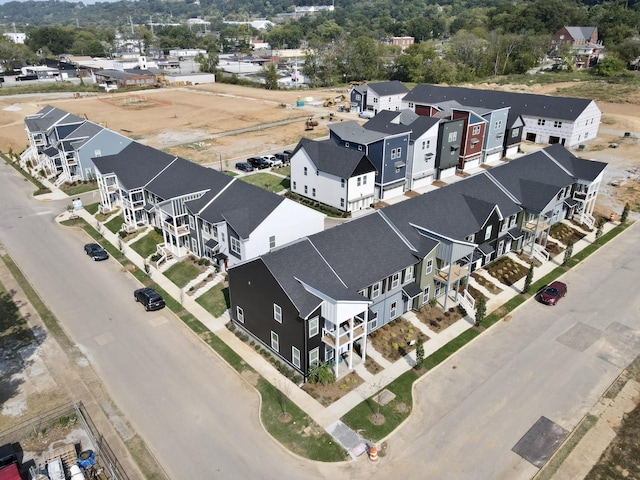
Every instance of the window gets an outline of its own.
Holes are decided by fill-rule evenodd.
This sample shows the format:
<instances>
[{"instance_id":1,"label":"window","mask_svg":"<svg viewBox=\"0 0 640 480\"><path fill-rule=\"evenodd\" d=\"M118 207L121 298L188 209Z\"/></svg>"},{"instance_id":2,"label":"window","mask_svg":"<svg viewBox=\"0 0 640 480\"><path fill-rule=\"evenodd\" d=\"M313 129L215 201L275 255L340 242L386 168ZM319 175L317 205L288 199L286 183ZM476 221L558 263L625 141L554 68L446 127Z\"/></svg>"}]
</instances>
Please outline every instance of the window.
<instances>
[{"instance_id":1,"label":"window","mask_svg":"<svg viewBox=\"0 0 640 480\"><path fill-rule=\"evenodd\" d=\"M427 140L426 143L426 148L430 148L430 140Z\"/></svg>"},{"instance_id":2,"label":"window","mask_svg":"<svg viewBox=\"0 0 640 480\"><path fill-rule=\"evenodd\" d=\"M392 275L391 280L391 289L396 288L399 286L400 280L400 274L398 273L396 273Z\"/></svg>"},{"instance_id":3,"label":"window","mask_svg":"<svg viewBox=\"0 0 640 480\"><path fill-rule=\"evenodd\" d=\"M492 225L488 225L485 232L485 237L484 239L485 241L489 239L491 235L492 231Z\"/></svg>"},{"instance_id":4,"label":"window","mask_svg":"<svg viewBox=\"0 0 640 480\"><path fill-rule=\"evenodd\" d=\"M557 128L562 128L562 121L554 121L554 127Z\"/></svg>"},{"instance_id":5,"label":"window","mask_svg":"<svg viewBox=\"0 0 640 480\"><path fill-rule=\"evenodd\" d=\"M101 155L101 151L100 149L96 149L93 156L96 157L100 157Z\"/></svg>"},{"instance_id":6,"label":"window","mask_svg":"<svg viewBox=\"0 0 640 480\"><path fill-rule=\"evenodd\" d=\"M480 126L478 125L474 125L472 129L472 134L475 135L479 135L480 133Z\"/></svg>"},{"instance_id":7,"label":"window","mask_svg":"<svg viewBox=\"0 0 640 480\"><path fill-rule=\"evenodd\" d=\"M380 290L381 286L380 282L373 284L371 292L371 299L373 299L377 298L380 294Z\"/></svg>"},{"instance_id":8,"label":"window","mask_svg":"<svg viewBox=\"0 0 640 480\"><path fill-rule=\"evenodd\" d=\"M218 231L217 227L212 225L211 233L214 238L217 238L218 236Z\"/></svg>"},{"instance_id":9,"label":"window","mask_svg":"<svg viewBox=\"0 0 640 480\"><path fill-rule=\"evenodd\" d=\"M189 220L189 226L191 230L194 230L195 228L194 217L190 215L188 218Z\"/></svg>"},{"instance_id":10,"label":"window","mask_svg":"<svg viewBox=\"0 0 640 480\"><path fill-rule=\"evenodd\" d=\"M358 151L362 151L363 149L362 145L358 145Z\"/></svg>"},{"instance_id":11,"label":"window","mask_svg":"<svg viewBox=\"0 0 640 480\"><path fill-rule=\"evenodd\" d=\"M402 148L400 147L396 148L391 150L391 160L400 159L401 157L402 152Z\"/></svg>"},{"instance_id":12,"label":"window","mask_svg":"<svg viewBox=\"0 0 640 480\"><path fill-rule=\"evenodd\" d=\"M412 266L406 269L404 273L404 281L405 283L410 281L413 280L414 276L414 267Z\"/></svg>"},{"instance_id":13,"label":"window","mask_svg":"<svg viewBox=\"0 0 640 480\"><path fill-rule=\"evenodd\" d=\"M230 247L231 251L239 255L241 254L241 251L240 242L237 238L231 237L230 238Z\"/></svg>"},{"instance_id":14,"label":"window","mask_svg":"<svg viewBox=\"0 0 640 480\"><path fill-rule=\"evenodd\" d=\"M313 337L319 333L319 317L317 316L309 320L309 338Z\"/></svg>"},{"instance_id":15,"label":"window","mask_svg":"<svg viewBox=\"0 0 640 480\"><path fill-rule=\"evenodd\" d=\"M468 236L467 235L466 240L469 242L474 242L475 238L475 234L473 234Z\"/></svg>"},{"instance_id":16,"label":"window","mask_svg":"<svg viewBox=\"0 0 640 480\"><path fill-rule=\"evenodd\" d=\"M544 119L538 119L538 122L537 122L539 126L544 126L546 122L546 120Z\"/></svg>"},{"instance_id":17,"label":"window","mask_svg":"<svg viewBox=\"0 0 640 480\"><path fill-rule=\"evenodd\" d=\"M423 304L425 304L429 302L430 290L430 286L428 286L424 288L423 293Z\"/></svg>"},{"instance_id":18,"label":"window","mask_svg":"<svg viewBox=\"0 0 640 480\"><path fill-rule=\"evenodd\" d=\"M362 98L361 94L356 94L355 98L356 98L357 101L360 101Z\"/></svg>"},{"instance_id":19,"label":"window","mask_svg":"<svg viewBox=\"0 0 640 480\"><path fill-rule=\"evenodd\" d=\"M316 176L319 176L319 170L316 170Z\"/></svg>"},{"instance_id":20,"label":"window","mask_svg":"<svg viewBox=\"0 0 640 480\"><path fill-rule=\"evenodd\" d=\"M269 248L271 249L275 247L276 245L276 237L274 236L270 236L269 239Z\"/></svg>"},{"instance_id":21,"label":"window","mask_svg":"<svg viewBox=\"0 0 640 480\"><path fill-rule=\"evenodd\" d=\"M433 259L428 259L430 260L427 260L425 271L425 274L431 274L433 270Z\"/></svg>"},{"instance_id":22,"label":"window","mask_svg":"<svg viewBox=\"0 0 640 480\"><path fill-rule=\"evenodd\" d=\"M346 181L343 177L343 179L341 179L341 188L345 188Z\"/></svg>"},{"instance_id":23,"label":"window","mask_svg":"<svg viewBox=\"0 0 640 480\"><path fill-rule=\"evenodd\" d=\"M361 177L357 177L357 185L358 187L361 186L362 182L362 178Z\"/></svg>"},{"instance_id":24,"label":"window","mask_svg":"<svg viewBox=\"0 0 640 480\"><path fill-rule=\"evenodd\" d=\"M345 199L343 198L340 199L340 205L342 209L345 205Z\"/></svg>"},{"instance_id":25,"label":"window","mask_svg":"<svg viewBox=\"0 0 640 480\"><path fill-rule=\"evenodd\" d=\"M205 222L203 225L203 229L204 233L209 234L210 234L210 228L209 224Z\"/></svg>"},{"instance_id":26,"label":"window","mask_svg":"<svg viewBox=\"0 0 640 480\"><path fill-rule=\"evenodd\" d=\"M271 347L274 351L279 352L279 338L278 334L272 331L271 332Z\"/></svg>"},{"instance_id":27,"label":"window","mask_svg":"<svg viewBox=\"0 0 640 480\"><path fill-rule=\"evenodd\" d=\"M363 177L362 175L362 183L364 186L367 182L367 178L365 174Z\"/></svg>"},{"instance_id":28,"label":"window","mask_svg":"<svg viewBox=\"0 0 640 480\"><path fill-rule=\"evenodd\" d=\"M495 123L495 129L500 130L498 129L502 129L502 120L497 120Z\"/></svg>"},{"instance_id":29,"label":"window","mask_svg":"<svg viewBox=\"0 0 640 480\"><path fill-rule=\"evenodd\" d=\"M239 306L237 306L236 309L236 317L239 322L244 323L244 313L243 309Z\"/></svg>"},{"instance_id":30,"label":"window","mask_svg":"<svg viewBox=\"0 0 640 480\"><path fill-rule=\"evenodd\" d=\"M345 142L344 144L345 148L349 148L349 144L350 146L349 142Z\"/></svg>"},{"instance_id":31,"label":"window","mask_svg":"<svg viewBox=\"0 0 640 480\"><path fill-rule=\"evenodd\" d=\"M198 244L196 239L195 238L191 238L191 243L192 247L191 249L194 253L198 254Z\"/></svg>"},{"instance_id":32,"label":"window","mask_svg":"<svg viewBox=\"0 0 640 480\"><path fill-rule=\"evenodd\" d=\"M515 226L516 224L517 214L515 214L511 216L509 220L509 228L511 228Z\"/></svg>"},{"instance_id":33,"label":"window","mask_svg":"<svg viewBox=\"0 0 640 480\"><path fill-rule=\"evenodd\" d=\"M296 190L297 189L297 185L296 181L293 181L292 186L293 190Z\"/></svg>"},{"instance_id":34,"label":"window","mask_svg":"<svg viewBox=\"0 0 640 480\"><path fill-rule=\"evenodd\" d=\"M273 311L274 321L275 319L278 323L282 323L282 308L278 305L274 303L273 307Z\"/></svg>"},{"instance_id":35,"label":"window","mask_svg":"<svg viewBox=\"0 0 640 480\"><path fill-rule=\"evenodd\" d=\"M424 150L426 147L426 142L424 141L422 141L422 149Z\"/></svg>"},{"instance_id":36,"label":"window","mask_svg":"<svg viewBox=\"0 0 640 480\"><path fill-rule=\"evenodd\" d=\"M375 98L373 98L373 103L378 103L378 98L373 97Z\"/></svg>"},{"instance_id":37,"label":"window","mask_svg":"<svg viewBox=\"0 0 640 480\"><path fill-rule=\"evenodd\" d=\"M451 143L456 141L457 139L457 132L450 132L448 136L448 142Z\"/></svg>"},{"instance_id":38,"label":"window","mask_svg":"<svg viewBox=\"0 0 640 480\"><path fill-rule=\"evenodd\" d=\"M517 138L519 135L519 128L514 128L511 134L512 138Z\"/></svg>"},{"instance_id":39,"label":"window","mask_svg":"<svg viewBox=\"0 0 640 480\"><path fill-rule=\"evenodd\" d=\"M397 302L395 301L391 303L390 308L390 319L392 319L396 317L397 313Z\"/></svg>"},{"instance_id":40,"label":"window","mask_svg":"<svg viewBox=\"0 0 640 480\"><path fill-rule=\"evenodd\" d=\"M303 172L306 177L308 173L308 168L306 167L304 167Z\"/></svg>"},{"instance_id":41,"label":"window","mask_svg":"<svg viewBox=\"0 0 640 480\"><path fill-rule=\"evenodd\" d=\"M312 188L312 196L315 197L316 195L316 188Z\"/></svg>"},{"instance_id":42,"label":"window","mask_svg":"<svg viewBox=\"0 0 640 480\"><path fill-rule=\"evenodd\" d=\"M414 108L414 104L413 102L409 102L408 104L408 108L412 108L410 109Z\"/></svg>"},{"instance_id":43,"label":"window","mask_svg":"<svg viewBox=\"0 0 640 480\"><path fill-rule=\"evenodd\" d=\"M304 193L307 194L308 194L308 187L306 184L304 187Z\"/></svg>"},{"instance_id":44,"label":"window","mask_svg":"<svg viewBox=\"0 0 640 480\"><path fill-rule=\"evenodd\" d=\"M319 363L319 347L316 347L316 348L310 351L309 354L309 366L317 366Z\"/></svg>"},{"instance_id":45,"label":"window","mask_svg":"<svg viewBox=\"0 0 640 480\"><path fill-rule=\"evenodd\" d=\"M295 347L292 346L292 364L296 367L300 368L300 350Z\"/></svg>"}]
</instances>

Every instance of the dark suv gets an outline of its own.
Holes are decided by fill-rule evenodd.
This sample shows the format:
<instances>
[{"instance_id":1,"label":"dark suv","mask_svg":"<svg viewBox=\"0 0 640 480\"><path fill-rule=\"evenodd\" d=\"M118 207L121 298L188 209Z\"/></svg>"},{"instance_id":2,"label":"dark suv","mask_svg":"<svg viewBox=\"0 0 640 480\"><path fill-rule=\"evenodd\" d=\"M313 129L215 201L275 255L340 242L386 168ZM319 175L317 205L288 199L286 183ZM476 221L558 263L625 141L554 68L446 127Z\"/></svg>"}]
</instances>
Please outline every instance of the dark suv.
<instances>
[{"instance_id":1,"label":"dark suv","mask_svg":"<svg viewBox=\"0 0 640 480\"><path fill-rule=\"evenodd\" d=\"M286 165L286 164L290 163L290 157L292 152L290 150L286 150L282 152L280 152L275 154L275 157L280 160Z\"/></svg>"},{"instance_id":2,"label":"dark suv","mask_svg":"<svg viewBox=\"0 0 640 480\"><path fill-rule=\"evenodd\" d=\"M134 298L136 302L141 302L144 306L146 311L158 310L165 307L165 302L161 295L151 288L145 287L134 291Z\"/></svg>"},{"instance_id":3,"label":"dark suv","mask_svg":"<svg viewBox=\"0 0 640 480\"><path fill-rule=\"evenodd\" d=\"M271 165L267 161L260 157L252 157L247 159L247 163L248 163L253 167L257 169L265 169L270 167Z\"/></svg>"}]
</instances>

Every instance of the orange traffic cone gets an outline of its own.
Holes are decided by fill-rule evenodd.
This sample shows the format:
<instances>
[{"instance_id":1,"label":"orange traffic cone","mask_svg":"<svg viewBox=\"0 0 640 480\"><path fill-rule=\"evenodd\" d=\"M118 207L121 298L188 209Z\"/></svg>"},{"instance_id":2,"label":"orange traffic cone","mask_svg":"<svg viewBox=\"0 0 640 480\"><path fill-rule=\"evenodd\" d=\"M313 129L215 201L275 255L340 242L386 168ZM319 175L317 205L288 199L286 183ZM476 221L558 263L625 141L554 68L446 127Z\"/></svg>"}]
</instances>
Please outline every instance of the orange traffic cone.
<instances>
[{"instance_id":1,"label":"orange traffic cone","mask_svg":"<svg viewBox=\"0 0 640 480\"><path fill-rule=\"evenodd\" d=\"M615 213L613 212L611 212L609 217L609 221L612 222L614 221L615 217Z\"/></svg>"},{"instance_id":2,"label":"orange traffic cone","mask_svg":"<svg viewBox=\"0 0 640 480\"><path fill-rule=\"evenodd\" d=\"M376 444L372 444L369 449L369 458L371 462L378 462L378 456L377 449L375 445Z\"/></svg>"}]
</instances>

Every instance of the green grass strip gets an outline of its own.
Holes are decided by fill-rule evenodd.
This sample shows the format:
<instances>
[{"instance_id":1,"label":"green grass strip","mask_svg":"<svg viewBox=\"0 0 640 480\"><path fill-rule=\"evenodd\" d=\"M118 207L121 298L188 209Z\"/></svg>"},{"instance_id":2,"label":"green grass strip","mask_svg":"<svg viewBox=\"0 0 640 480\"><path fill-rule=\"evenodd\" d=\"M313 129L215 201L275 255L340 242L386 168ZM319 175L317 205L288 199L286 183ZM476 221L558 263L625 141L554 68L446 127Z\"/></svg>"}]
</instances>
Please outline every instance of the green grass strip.
<instances>
[{"instance_id":1,"label":"green grass strip","mask_svg":"<svg viewBox=\"0 0 640 480\"><path fill-rule=\"evenodd\" d=\"M430 370L444 361L480 334L479 330L473 329L469 329L453 339L429 356L424 359L423 366L425 369Z\"/></svg>"},{"instance_id":2,"label":"green grass strip","mask_svg":"<svg viewBox=\"0 0 640 480\"><path fill-rule=\"evenodd\" d=\"M99 202L95 202L95 203L88 204L83 206L86 211L92 215L94 215L98 212L99 208Z\"/></svg>"},{"instance_id":3,"label":"green grass strip","mask_svg":"<svg viewBox=\"0 0 640 480\"><path fill-rule=\"evenodd\" d=\"M481 323L481 327L488 328L503 318L521 304L528 298L520 294L512 298L485 318Z\"/></svg>"},{"instance_id":4,"label":"green grass strip","mask_svg":"<svg viewBox=\"0 0 640 480\"><path fill-rule=\"evenodd\" d=\"M113 233L116 234L120 231L123 223L123 218L118 215L117 215L109 221L103 225L107 228Z\"/></svg>"},{"instance_id":5,"label":"green grass strip","mask_svg":"<svg viewBox=\"0 0 640 480\"><path fill-rule=\"evenodd\" d=\"M18 161L14 162L3 153L0 156L10 165L17 171L38 188L33 193L34 197L35 196L47 193L51 193L51 190L34 177L29 173L21 168L20 167Z\"/></svg>"}]
</instances>

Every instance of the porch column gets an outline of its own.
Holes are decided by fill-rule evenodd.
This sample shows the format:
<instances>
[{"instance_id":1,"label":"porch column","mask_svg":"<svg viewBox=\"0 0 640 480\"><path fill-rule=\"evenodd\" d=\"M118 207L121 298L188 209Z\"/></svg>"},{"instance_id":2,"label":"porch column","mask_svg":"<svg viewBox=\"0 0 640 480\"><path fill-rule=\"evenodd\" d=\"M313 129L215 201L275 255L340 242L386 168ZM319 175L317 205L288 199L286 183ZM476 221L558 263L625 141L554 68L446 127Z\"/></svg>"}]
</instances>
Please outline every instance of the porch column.
<instances>
[{"instance_id":1,"label":"porch column","mask_svg":"<svg viewBox=\"0 0 640 480\"><path fill-rule=\"evenodd\" d=\"M366 359L367 342L368 338L368 310L369 312L368 305L364 313L364 333L362 350L362 355L363 363Z\"/></svg>"},{"instance_id":2,"label":"porch column","mask_svg":"<svg viewBox=\"0 0 640 480\"><path fill-rule=\"evenodd\" d=\"M348 367L350 371L352 369L353 361L353 341L354 325L355 323L353 317L349 320L349 358Z\"/></svg>"}]
</instances>

